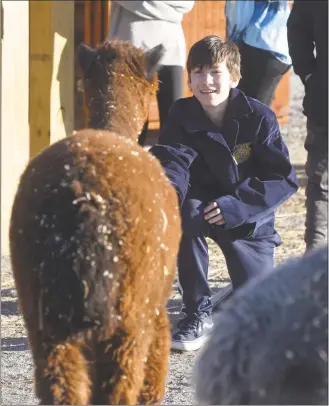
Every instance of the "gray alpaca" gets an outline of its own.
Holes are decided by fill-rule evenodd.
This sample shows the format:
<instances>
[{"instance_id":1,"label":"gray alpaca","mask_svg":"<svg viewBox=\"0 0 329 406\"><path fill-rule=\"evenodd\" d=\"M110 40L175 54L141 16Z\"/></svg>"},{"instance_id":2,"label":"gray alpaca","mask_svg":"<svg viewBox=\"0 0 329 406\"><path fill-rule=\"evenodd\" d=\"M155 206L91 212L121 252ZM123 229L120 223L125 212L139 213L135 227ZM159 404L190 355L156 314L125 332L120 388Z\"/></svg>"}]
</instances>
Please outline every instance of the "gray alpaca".
<instances>
[{"instance_id":1,"label":"gray alpaca","mask_svg":"<svg viewBox=\"0 0 329 406\"><path fill-rule=\"evenodd\" d=\"M196 364L195 372L196 392L198 403L224 405L255 405L328 404L328 367L327 363L328 347L328 247L326 246L301 259L291 260L263 277L256 280L240 290L226 305L216 320L216 326L207 346L203 350Z\"/></svg>"}]
</instances>

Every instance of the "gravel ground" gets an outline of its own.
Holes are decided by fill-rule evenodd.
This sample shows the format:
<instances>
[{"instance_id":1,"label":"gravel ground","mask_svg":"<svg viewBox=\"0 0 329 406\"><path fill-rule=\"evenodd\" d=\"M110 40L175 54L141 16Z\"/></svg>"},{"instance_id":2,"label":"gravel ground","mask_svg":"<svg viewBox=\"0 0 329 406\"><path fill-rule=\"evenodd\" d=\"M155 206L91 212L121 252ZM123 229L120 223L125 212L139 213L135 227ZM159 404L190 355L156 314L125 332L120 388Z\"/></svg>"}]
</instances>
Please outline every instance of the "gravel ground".
<instances>
[{"instance_id":1,"label":"gravel ground","mask_svg":"<svg viewBox=\"0 0 329 406\"><path fill-rule=\"evenodd\" d=\"M26 404L38 404L33 392L33 365L27 342L25 329L17 305L17 297L10 270L10 262L8 257L1 256L1 346L2 351L1 360L1 369L2 395L1 404L5 405ZM304 249L303 232L305 211L304 206L304 189L302 186L299 191L278 210L276 226L284 242L276 251L276 262L281 263L290 256L301 255ZM291 98L289 124L282 126L282 133L290 151L291 159L296 167L301 185L305 184L305 180L303 166L306 156L303 146L306 133L305 129L306 123L305 118L302 114L302 107L303 88L299 79L292 72L291 79ZM194 363L199 352L189 353L172 352L170 356L170 367L164 404L189 405L196 404L192 380L192 372ZM210 263L209 278L211 286L214 292L228 283L228 276L223 258L218 248L209 240ZM171 318L174 324L179 315L180 303L180 298L175 284L172 297L168 307Z\"/></svg>"}]
</instances>

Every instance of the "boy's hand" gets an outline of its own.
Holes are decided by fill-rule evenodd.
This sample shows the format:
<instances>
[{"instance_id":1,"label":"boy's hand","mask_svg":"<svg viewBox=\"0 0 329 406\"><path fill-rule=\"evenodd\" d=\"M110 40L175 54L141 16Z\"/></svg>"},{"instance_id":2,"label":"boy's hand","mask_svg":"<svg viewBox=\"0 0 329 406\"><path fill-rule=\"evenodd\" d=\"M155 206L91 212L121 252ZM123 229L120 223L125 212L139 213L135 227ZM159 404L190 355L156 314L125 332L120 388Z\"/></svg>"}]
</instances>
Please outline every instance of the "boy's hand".
<instances>
[{"instance_id":1,"label":"boy's hand","mask_svg":"<svg viewBox=\"0 0 329 406\"><path fill-rule=\"evenodd\" d=\"M217 203L216 202L212 202L204 209L205 219L206 220L211 224L221 225L225 224L225 221L220 209Z\"/></svg>"}]
</instances>

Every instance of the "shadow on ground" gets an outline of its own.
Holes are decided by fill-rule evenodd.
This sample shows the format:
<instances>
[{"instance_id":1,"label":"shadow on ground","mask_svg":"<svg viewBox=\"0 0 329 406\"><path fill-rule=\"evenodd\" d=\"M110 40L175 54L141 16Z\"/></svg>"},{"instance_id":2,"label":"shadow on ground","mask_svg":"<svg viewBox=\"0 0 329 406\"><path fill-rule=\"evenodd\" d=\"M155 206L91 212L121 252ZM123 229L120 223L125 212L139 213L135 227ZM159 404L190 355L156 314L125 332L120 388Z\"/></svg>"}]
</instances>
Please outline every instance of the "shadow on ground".
<instances>
[{"instance_id":1,"label":"shadow on ground","mask_svg":"<svg viewBox=\"0 0 329 406\"><path fill-rule=\"evenodd\" d=\"M27 337L20 337L16 338L1 338L1 351L13 351L15 352L20 351L27 351L28 349L28 342Z\"/></svg>"},{"instance_id":2,"label":"shadow on ground","mask_svg":"<svg viewBox=\"0 0 329 406\"><path fill-rule=\"evenodd\" d=\"M18 302L16 301L1 301L1 315L4 316L16 316L20 314L18 307Z\"/></svg>"},{"instance_id":3,"label":"shadow on ground","mask_svg":"<svg viewBox=\"0 0 329 406\"><path fill-rule=\"evenodd\" d=\"M5 289L1 289L1 298L6 297L11 297L15 298L17 297L17 293L15 288L7 288Z\"/></svg>"},{"instance_id":4,"label":"shadow on ground","mask_svg":"<svg viewBox=\"0 0 329 406\"><path fill-rule=\"evenodd\" d=\"M294 166L298 180L299 186L304 187L302 186L306 186L307 182L307 178L306 176L305 169L304 165L300 164L295 164Z\"/></svg>"},{"instance_id":5,"label":"shadow on ground","mask_svg":"<svg viewBox=\"0 0 329 406\"><path fill-rule=\"evenodd\" d=\"M18 306L17 295L16 289L12 288L7 288L5 289L1 289L1 316L16 316L20 314ZM17 300L6 300L4 301L5 298L14 298Z\"/></svg>"}]
</instances>

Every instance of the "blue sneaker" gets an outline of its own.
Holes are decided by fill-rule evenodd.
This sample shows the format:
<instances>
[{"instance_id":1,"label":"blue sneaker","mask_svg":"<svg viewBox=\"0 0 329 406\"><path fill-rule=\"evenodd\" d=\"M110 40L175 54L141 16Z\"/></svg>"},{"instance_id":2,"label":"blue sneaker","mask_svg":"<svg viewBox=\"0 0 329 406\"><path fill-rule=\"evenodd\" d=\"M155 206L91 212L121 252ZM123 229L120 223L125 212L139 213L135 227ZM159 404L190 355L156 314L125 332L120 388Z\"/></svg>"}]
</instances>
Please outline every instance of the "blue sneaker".
<instances>
[{"instance_id":1,"label":"blue sneaker","mask_svg":"<svg viewBox=\"0 0 329 406\"><path fill-rule=\"evenodd\" d=\"M206 313L199 314L194 314L187 316L183 319L179 321L178 326L178 330L172 336L171 349L185 351L194 351L202 347L207 340L209 334L213 327L213 322L211 317Z\"/></svg>"}]
</instances>

